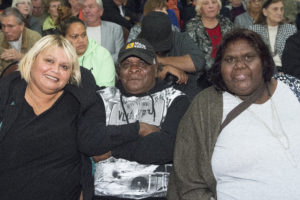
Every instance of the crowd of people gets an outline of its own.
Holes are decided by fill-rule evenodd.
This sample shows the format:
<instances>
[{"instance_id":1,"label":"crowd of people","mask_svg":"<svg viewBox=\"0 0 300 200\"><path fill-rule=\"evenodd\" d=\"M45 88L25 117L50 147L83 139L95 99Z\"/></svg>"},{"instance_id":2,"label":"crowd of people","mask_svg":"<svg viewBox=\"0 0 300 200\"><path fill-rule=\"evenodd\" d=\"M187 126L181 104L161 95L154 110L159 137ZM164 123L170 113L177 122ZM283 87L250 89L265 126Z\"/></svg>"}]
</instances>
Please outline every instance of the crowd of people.
<instances>
[{"instance_id":1,"label":"crowd of people","mask_svg":"<svg viewBox=\"0 0 300 200\"><path fill-rule=\"evenodd\" d=\"M300 35L297 31L300 26L296 0L16 0L0 2L0 200L20 199L25 200L189 200L299 200L300 194L300 127L298 120L300 112Z\"/></svg>"}]
</instances>

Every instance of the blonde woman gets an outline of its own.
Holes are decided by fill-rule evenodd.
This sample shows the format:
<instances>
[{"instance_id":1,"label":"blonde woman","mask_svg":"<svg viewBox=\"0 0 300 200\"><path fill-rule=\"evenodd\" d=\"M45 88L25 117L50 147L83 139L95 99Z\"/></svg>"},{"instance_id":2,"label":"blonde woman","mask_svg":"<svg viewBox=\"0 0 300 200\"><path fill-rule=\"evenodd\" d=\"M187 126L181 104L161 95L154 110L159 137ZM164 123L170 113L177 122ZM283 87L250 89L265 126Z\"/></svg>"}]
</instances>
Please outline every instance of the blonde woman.
<instances>
[{"instance_id":1,"label":"blonde woman","mask_svg":"<svg viewBox=\"0 0 300 200\"><path fill-rule=\"evenodd\" d=\"M41 34L42 34L42 25L39 20L39 19L33 16L32 15L32 5L31 0L13 0L12 5L12 7L17 8L20 12L24 18L24 22L26 27L32 30L36 31Z\"/></svg>"},{"instance_id":2,"label":"blonde woman","mask_svg":"<svg viewBox=\"0 0 300 200\"><path fill-rule=\"evenodd\" d=\"M186 27L186 31L191 37L198 46L203 49L204 53L205 53L206 67L208 69L210 68L213 62L216 55L218 45L220 44L223 35L228 32L233 28L233 24L229 19L219 15L222 4L220 0L196 0L196 6L195 8L197 15L189 21L187 22Z\"/></svg>"},{"instance_id":3,"label":"blonde woman","mask_svg":"<svg viewBox=\"0 0 300 200\"><path fill-rule=\"evenodd\" d=\"M19 72L15 72L0 81L0 125L1 129L0 140L0 155L1 159L0 172L0 200L20 199L59 200L65 199L72 200L78 200L82 190L83 198L87 200L92 200L93 192L91 162L88 156L103 154L111 150L113 146L111 135L120 139L121 132L127 128L137 136L139 128L137 123L115 127L105 127L105 110L102 102L96 93L96 85L90 72L85 69L80 69L76 52L71 43L62 36L48 35L39 40L23 58L19 64ZM111 130L113 134L109 134Z\"/></svg>"}]
</instances>

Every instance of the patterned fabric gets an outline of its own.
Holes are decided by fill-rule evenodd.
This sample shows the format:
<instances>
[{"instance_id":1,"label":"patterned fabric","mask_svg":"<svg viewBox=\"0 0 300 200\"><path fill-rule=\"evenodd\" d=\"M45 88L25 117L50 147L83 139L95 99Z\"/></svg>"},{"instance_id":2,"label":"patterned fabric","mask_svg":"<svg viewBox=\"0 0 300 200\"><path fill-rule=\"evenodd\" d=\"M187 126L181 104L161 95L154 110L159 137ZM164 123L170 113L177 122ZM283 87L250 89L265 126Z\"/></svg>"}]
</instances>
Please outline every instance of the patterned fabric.
<instances>
[{"instance_id":1,"label":"patterned fabric","mask_svg":"<svg viewBox=\"0 0 300 200\"><path fill-rule=\"evenodd\" d=\"M299 102L300 102L300 80L290 75L279 73L281 74L276 74L275 73L274 78L283 82L288 85L293 92L296 96Z\"/></svg>"},{"instance_id":2,"label":"patterned fabric","mask_svg":"<svg viewBox=\"0 0 300 200\"><path fill-rule=\"evenodd\" d=\"M200 16L196 16L186 23L186 31L197 45L202 49L205 55L206 65L206 69L208 70L212 65L214 61L215 60L211 57L212 47L212 43L209 37L203 24ZM218 20L221 27L221 31L222 35L223 35L228 32L233 28L233 25L231 21L227 18L221 16L217 16Z\"/></svg>"},{"instance_id":3,"label":"patterned fabric","mask_svg":"<svg viewBox=\"0 0 300 200\"><path fill-rule=\"evenodd\" d=\"M165 197L167 192L167 188L170 171L172 167L172 164L157 165L144 164L140 164L136 162L114 157L110 157L109 159L101 161L95 164L96 170L94 178L95 180L95 194L99 196L112 196L120 198L141 199L149 197ZM174 100L183 94L182 92L171 87L162 90L145 96L123 96L118 88L114 87L107 87L96 92L102 97L104 103L106 114L106 125L119 125L136 122L136 120L161 127L165 120L168 113L168 110Z\"/></svg>"},{"instance_id":4,"label":"patterned fabric","mask_svg":"<svg viewBox=\"0 0 300 200\"><path fill-rule=\"evenodd\" d=\"M278 28L275 45L275 51L277 51L281 59L285 44L287 39L292 35L297 32L297 30L295 26L290 24L280 24ZM249 27L249 29L254 31L259 34L260 34L264 41L269 47L270 50L270 44L268 30L267 25L256 24L254 25Z\"/></svg>"}]
</instances>

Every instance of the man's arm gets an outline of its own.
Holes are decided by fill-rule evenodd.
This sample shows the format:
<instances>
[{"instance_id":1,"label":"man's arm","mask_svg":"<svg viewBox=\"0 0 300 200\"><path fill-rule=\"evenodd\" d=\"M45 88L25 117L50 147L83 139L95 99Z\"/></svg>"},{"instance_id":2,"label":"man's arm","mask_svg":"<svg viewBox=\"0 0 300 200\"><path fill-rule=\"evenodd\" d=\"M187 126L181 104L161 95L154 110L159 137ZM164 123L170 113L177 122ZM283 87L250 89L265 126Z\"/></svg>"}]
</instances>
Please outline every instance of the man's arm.
<instances>
[{"instance_id":1,"label":"man's arm","mask_svg":"<svg viewBox=\"0 0 300 200\"><path fill-rule=\"evenodd\" d=\"M158 62L163 64L166 65L170 65L176 68L186 72L195 72L196 70L195 66L192 59L191 59L190 55L186 54L187 55L179 56L173 56L165 57L157 56L157 58Z\"/></svg>"},{"instance_id":2,"label":"man's arm","mask_svg":"<svg viewBox=\"0 0 300 200\"><path fill-rule=\"evenodd\" d=\"M117 147L112 149L112 155L117 158L121 158L129 160L138 162L144 164L163 164L173 161L173 156L174 144L178 125L181 118L185 112L189 104L189 102L186 96L178 96L169 108L168 113L165 120L162 125L160 131L154 132L143 137L139 137L132 141L123 144Z\"/></svg>"},{"instance_id":3,"label":"man's arm","mask_svg":"<svg viewBox=\"0 0 300 200\"><path fill-rule=\"evenodd\" d=\"M115 64L117 64L117 60L119 52L121 48L124 44L124 40L122 27L118 25L113 29L115 29L114 32L113 38L115 45L114 43L115 49L115 51L113 55L112 56Z\"/></svg>"}]
</instances>

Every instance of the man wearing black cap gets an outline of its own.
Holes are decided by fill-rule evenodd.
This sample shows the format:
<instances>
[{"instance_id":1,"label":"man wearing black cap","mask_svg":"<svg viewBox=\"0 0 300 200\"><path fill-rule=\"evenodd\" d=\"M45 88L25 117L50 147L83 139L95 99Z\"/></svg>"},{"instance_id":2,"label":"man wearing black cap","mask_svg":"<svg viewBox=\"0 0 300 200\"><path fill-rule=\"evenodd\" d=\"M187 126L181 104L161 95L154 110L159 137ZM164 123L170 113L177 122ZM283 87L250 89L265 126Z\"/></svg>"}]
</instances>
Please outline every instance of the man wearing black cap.
<instances>
[{"instance_id":1,"label":"man wearing black cap","mask_svg":"<svg viewBox=\"0 0 300 200\"><path fill-rule=\"evenodd\" d=\"M186 93L191 100L200 89L197 84L198 75L204 72L205 66L205 60L202 51L191 39L186 33L174 32L172 30L170 21L167 15L161 12L152 12L145 16L142 22L142 26L141 31L139 38L143 38L147 40L154 48L156 53L159 66L158 70L160 70L158 74L159 78L164 79L167 73L170 73L174 75L178 78L178 83L186 83L180 85L179 89ZM188 82L187 79L187 74L188 76Z\"/></svg>"},{"instance_id":2,"label":"man wearing black cap","mask_svg":"<svg viewBox=\"0 0 300 200\"><path fill-rule=\"evenodd\" d=\"M187 96L180 91L171 86L167 86L161 81L156 79L157 69L156 55L152 46L146 41L142 39L136 39L126 45L121 49L118 57L119 65L118 69L120 80L116 87L108 87L97 92L102 98L105 106L107 119L106 118L107 125L117 125L128 124L136 121L140 121L140 136L112 150L106 154L93 157L96 162L95 183L95 199L110 200L138 199L165 200L168 182L169 173L172 166L174 143L178 124L180 120L187 108L189 103Z\"/></svg>"}]
</instances>

